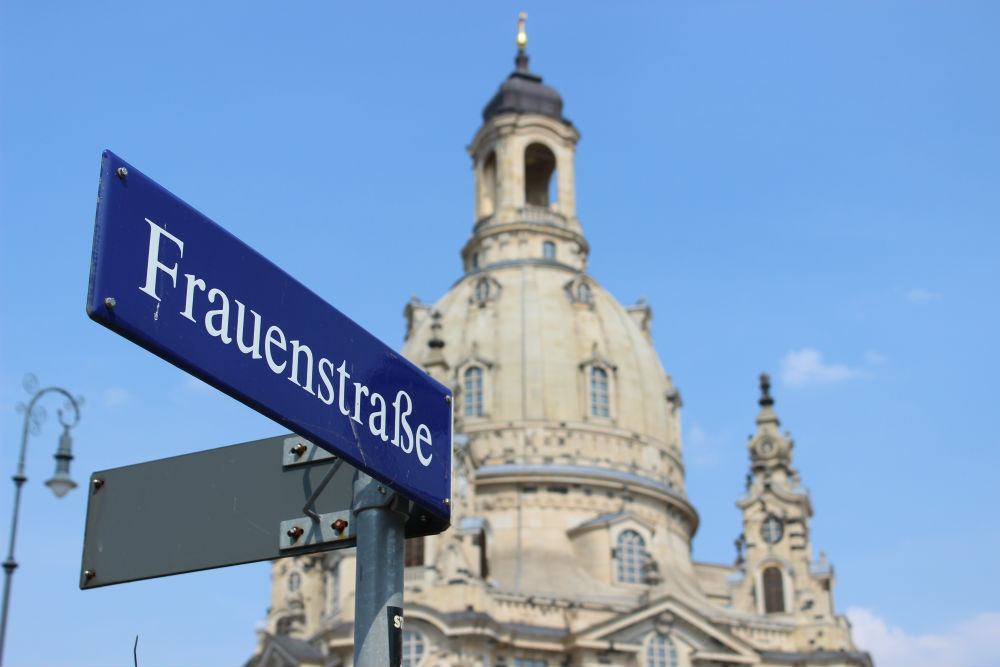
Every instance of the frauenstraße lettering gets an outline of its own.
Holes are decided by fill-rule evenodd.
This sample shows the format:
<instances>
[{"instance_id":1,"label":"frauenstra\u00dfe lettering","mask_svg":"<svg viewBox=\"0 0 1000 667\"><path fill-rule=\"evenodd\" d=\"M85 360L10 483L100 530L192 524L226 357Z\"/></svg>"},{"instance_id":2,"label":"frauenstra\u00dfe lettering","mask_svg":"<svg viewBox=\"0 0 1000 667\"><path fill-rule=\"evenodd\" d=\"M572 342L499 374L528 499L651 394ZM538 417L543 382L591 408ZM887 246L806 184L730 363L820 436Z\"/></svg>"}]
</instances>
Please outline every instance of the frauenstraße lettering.
<instances>
[{"instance_id":1,"label":"frauenstra\u00dfe lettering","mask_svg":"<svg viewBox=\"0 0 1000 667\"><path fill-rule=\"evenodd\" d=\"M339 366L323 355L316 360L312 348L298 339L289 339L278 324L269 324L261 340L263 316L220 289L212 287L192 273L183 273L180 265L184 251L184 241L146 217L150 230L145 282L137 289L157 301L161 301L156 287L178 289L179 281L185 291L185 308L176 315L190 320L196 327L206 303L217 307L205 310L202 320L205 332L227 346L235 339L237 350L255 360L263 358L272 374L282 375L288 370L287 379L332 409L334 403L343 417L367 427L371 434L409 454L415 451L421 465L428 467L434 455L424 450L433 448L431 432L426 424L418 423L415 430L408 419L414 408L412 398L403 390L396 391L392 402L388 403L381 392L356 379L352 383L347 360L341 360ZM231 303L236 305L235 329L230 330ZM249 343L246 332L248 308L253 321ZM160 313L158 302L153 318L175 315ZM156 280L160 273L166 274L171 281Z\"/></svg>"}]
</instances>

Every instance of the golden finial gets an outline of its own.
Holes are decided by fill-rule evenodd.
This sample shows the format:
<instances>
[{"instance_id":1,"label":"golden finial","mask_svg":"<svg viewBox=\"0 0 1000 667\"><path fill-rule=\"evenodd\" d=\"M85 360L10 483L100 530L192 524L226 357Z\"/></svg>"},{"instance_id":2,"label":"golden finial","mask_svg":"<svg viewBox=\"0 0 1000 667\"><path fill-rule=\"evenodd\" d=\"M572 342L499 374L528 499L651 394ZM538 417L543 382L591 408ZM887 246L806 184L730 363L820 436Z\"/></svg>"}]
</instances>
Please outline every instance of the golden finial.
<instances>
[{"instance_id":1,"label":"golden finial","mask_svg":"<svg viewBox=\"0 0 1000 667\"><path fill-rule=\"evenodd\" d=\"M525 30L525 26L526 12L520 12L518 19L518 30L517 39L516 39L519 51L524 52L527 42L527 36Z\"/></svg>"}]
</instances>

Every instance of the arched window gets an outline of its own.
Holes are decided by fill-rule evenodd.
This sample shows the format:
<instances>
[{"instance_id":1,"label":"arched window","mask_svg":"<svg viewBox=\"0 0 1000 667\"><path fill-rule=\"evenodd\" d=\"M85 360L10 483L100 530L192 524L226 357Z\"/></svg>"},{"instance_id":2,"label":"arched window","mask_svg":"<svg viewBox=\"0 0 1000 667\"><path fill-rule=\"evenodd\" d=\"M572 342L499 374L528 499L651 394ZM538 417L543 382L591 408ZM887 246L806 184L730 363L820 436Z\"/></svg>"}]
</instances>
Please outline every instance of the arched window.
<instances>
[{"instance_id":1,"label":"arched window","mask_svg":"<svg viewBox=\"0 0 1000 667\"><path fill-rule=\"evenodd\" d=\"M623 583L642 584L642 565L645 554L645 544L643 538L636 532L632 530L625 530L618 536L616 552L617 580Z\"/></svg>"},{"instance_id":2,"label":"arched window","mask_svg":"<svg viewBox=\"0 0 1000 667\"><path fill-rule=\"evenodd\" d=\"M425 548L424 537L412 537L404 540L404 567L417 566L421 566L425 564Z\"/></svg>"},{"instance_id":3,"label":"arched window","mask_svg":"<svg viewBox=\"0 0 1000 667\"><path fill-rule=\"evenodd\" d=\"M496 204L497 177L496 158L495 153L492 150L483 161L480 186L480 217L485 217L491 215L495 212Z\"/></svg>"},{"instance_id":4,"label":"arched window","mask_svg":"<svg viewBox=\"0 0 1000 667\"><path fill-rule=\"evenodd\" d=\"M403 632L401 667L417 667L422 661L426 652L426 643L423 634L419 632L407 630Z\"/></svg>"},{"instance_id":5,"label":"arched window","mask_svg":"<svg viewBox=\"0 0 1000 667\"><path fill-rule=\"evenodd\" d=\"M609 403L608 380L607 370L599 367L595 366L590 368L590 413L592 416L609 417Z\"/></svg>"},{"instance_id":6,"label":"arched window","mask_svg":"<svg viewBox=\"0 0 1000 667\"><path fill-rule=\"evenodd\" d=\"M576 293L577 300L583 303L589 303L591 299L591 287L585 282L582 281L577 284Z\"/></svg>"},{"instance_id":7,"label":"arched window","mask_svg":"<svg viewBox=\"0 0 1000 667\"><path fill-rule=\"evenodd\" d=\"M671 639L667 636L658 633L651 638L647 646L646 659L646 667L677 667L678 664L676 647Z\"/></svg>"},{"instance_id":8,"label":"arched window","mask_svg":"<svg viewBox=\"0 0 1000 667\"><path fill-rule=\"evenodd\" d=\"M780 613L785 611L783 584L783 579L781 569L775 566L765 568L762 574L762 581L764 596L764 601L765 613Z\"/></svg>"},{"instance_id":9,"label":"arched window","mask_svg":"<svg viewBox=\"0 0 1000 667\"><path fill-rule=\"evenodd\" d=\"M298 592L301 586L301 575L297 572L292 572L289 576L287 581L289 593L293 593Z\"/></svg>"},{"instance_id":10,"label":"arched window","mask_svg":"<svg viewBox=\"0 0 1000 667\"><path fill-rule=\"evenodd\" d=\"M296 620L294 617L286 617L281 618L277 621L275 634L280 635L288 635L292 628L292 627Z\"/></svg>"},{"instance_id":11,"label":"arched window","mask_svg":"<svg viewBox=\"0 0 1000 667\"><path fill-rule=\"evenodd\" d=\"M328 615L336 615L340 610L340 598L341 594L340 587L340 564L338 560L333 567L326 574L326 606Z\"/></svg>"},{"instance_id":12,"label":"arched window","mask_svg":"<svg viewBox=\"0 0 1000 667\"><path fill-rule=\"evenodd\" d=\"M479 417L483 415L484 411L483 386L483 368L474 366L467 369L464 374L463 398L464 406L464 415L467 417Z\"/></svg>"},{"instance_id":13,"label":"arched window","mask_svg":"<svg viewBox=\"0 0 1000 667\"><path fill-rule=\"evenodd\" d=\"M490 281L487 279L481 279L476 283L475 290L475 297L478 302L482 304L490 297Z\"/></svg>"},{"instance_id":14,"label":"arched window","mask_svg":"<svg viewBox=\"0 0 1000 667\"><path fill-rule=\"evenodd\" d=\"M487 535L485 529L481 529L477 537L477 545L480 550L480 574L483 579L487 579L489 575L489 564L487 548Z\"/></svg>"},{"instance_id":15,"label":"arched window","mask_svg":"<svg viewBox=\"0 0 1000 667\"><path fill-rule=\"evenodd\" d=\"M548 259L555 259L555 244L551 241L543 241L543 258Z\"/></svg>"},{"instance_id":16,"label":"arched window","mask_svg":"<svg viewBox=\"0 0 1000 667\"><path fill-rule=\"evenodd\" d=\"M552 151L542 143L532 143L525 149L525 166L524 170L525 184L525 203L530 206L548 207L550 203L550 184L556 168L556 158Z\"/></svg>"}]
</instances>

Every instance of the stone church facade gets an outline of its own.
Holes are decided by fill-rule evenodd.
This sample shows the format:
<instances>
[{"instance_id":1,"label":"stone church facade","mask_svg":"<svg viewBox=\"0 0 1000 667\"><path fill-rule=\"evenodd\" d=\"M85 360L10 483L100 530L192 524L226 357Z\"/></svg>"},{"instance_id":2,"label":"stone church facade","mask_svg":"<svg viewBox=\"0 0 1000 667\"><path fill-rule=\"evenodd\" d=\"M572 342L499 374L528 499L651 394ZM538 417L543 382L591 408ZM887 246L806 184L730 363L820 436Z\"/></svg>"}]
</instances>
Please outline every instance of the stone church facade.
<instances>
[{"instance_id":1,"label":"stone church facade","mask_svg":"<svg viewBox=\"0 0 1000 667\"><path fill-rule=\"evenodd\" d=\"M853 644L848 622L833 606L834 571L823 555L814 559L810 533L811 502L792 463L793 442L780 432L766 376L762 376L757 431L748 443L750 466L745 489L736 502L744 517L735 564L693 562L690 547L700 518L685 493L680 420L682 400L653 348L648 304L620 305L587 271L588 247L574 203L574 155L579 132L562 114L562 97L529 70L522 28L515 68L483 110L483 122L468 148L474 170L475 222L461 253L463 276L434 304L413 299L405 308L407 331L403 354L455 391L453 523L445 533L406 542L404 667L711 666L870 666L872 658ZM352 665L355 556L351 550L278 560L273 563L271 602L250 667Z\"/></svg>"}]
</instances>

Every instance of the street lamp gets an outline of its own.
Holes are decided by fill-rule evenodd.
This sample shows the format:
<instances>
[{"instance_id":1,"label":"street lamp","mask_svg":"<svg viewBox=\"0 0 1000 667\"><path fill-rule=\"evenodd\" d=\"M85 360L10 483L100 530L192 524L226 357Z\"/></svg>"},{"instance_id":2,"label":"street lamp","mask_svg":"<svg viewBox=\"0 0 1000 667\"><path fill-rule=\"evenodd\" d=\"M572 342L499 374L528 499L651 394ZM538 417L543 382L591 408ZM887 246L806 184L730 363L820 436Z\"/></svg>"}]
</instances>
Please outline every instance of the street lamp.
<instances>
[{"instance_id":1,"label":"street lamp","mask_svg":"<svg viewBox=\"0 0 1000 667\"><path fill-rule=\"evenodd\" d=\"M24 384L29 393L34 392L29 404L24 409L25 414L17 473L12 477L15 484L15 493L8 554L2 565L5 572L2 606L2 617L0 617L0 665L2 661L8 614L10 588L12 576L18 565L14 559L14 553L22 486L27 480L24 471L25 455L29 434L38 431L45 416L44 408L40 406L36 409L36 405L43 396L50 393L62 394L67 401L66 408L72 408L72 421L64 420L64 409L58 409L58 418L63 430L55 456L56 462L56 470L54 476L45 483L53 490L57 497L62 497L78 485L69 477L69 464L73 457L71 450L72 441L69 432L80 420L80 407L83 398L75 398L66 390L60 387L47 387L36 391L37 381L33 375L28 375Z\"/></svg>"}]
</instances>

